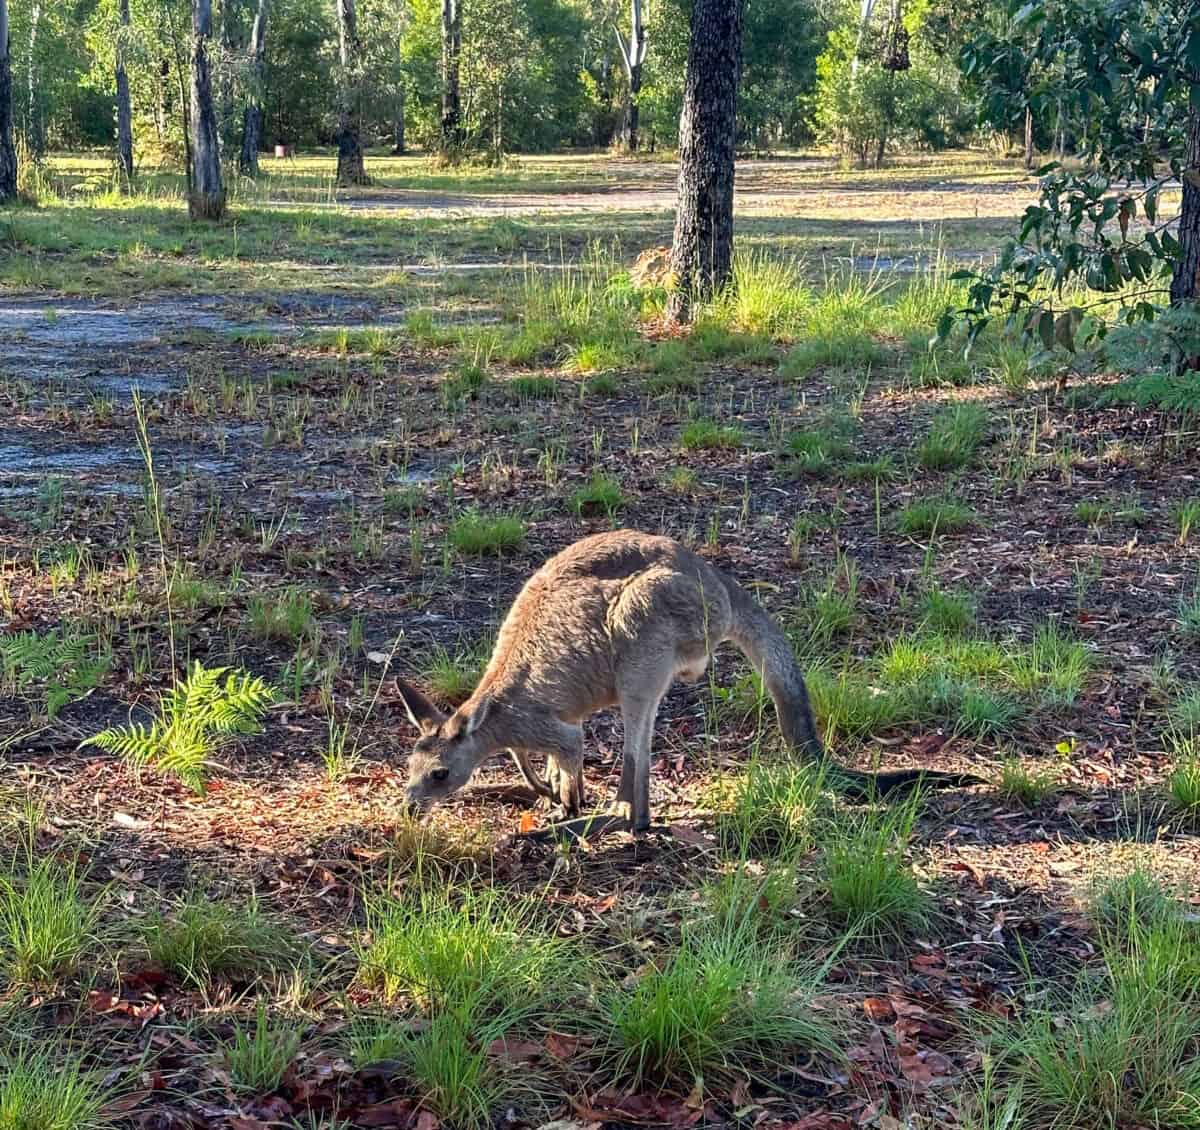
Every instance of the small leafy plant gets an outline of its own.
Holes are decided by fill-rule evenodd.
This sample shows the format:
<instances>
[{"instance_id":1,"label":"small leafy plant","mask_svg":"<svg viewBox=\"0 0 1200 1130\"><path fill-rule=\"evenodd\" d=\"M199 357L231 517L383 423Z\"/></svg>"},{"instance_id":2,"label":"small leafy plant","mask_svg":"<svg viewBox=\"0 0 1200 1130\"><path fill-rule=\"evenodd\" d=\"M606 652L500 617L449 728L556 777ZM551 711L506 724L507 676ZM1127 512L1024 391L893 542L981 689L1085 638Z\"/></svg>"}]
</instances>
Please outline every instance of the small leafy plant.
<instances>
[{"instance_id":1,"label":"small leafy plant","mask_svg":"<svg viewBox=\"0 0 1200 1130\"><path fill-rule=\"evenodd\" d=\"M81 698L96 686L110 667L110 658L104 654L97 654L95 637L88 635L52 629L44 633L28 630L0 638L0 658L5 683L12 693L22 692L34 684L42 684L47 717L53 719L64 706Z\"/></svg>"},{"instance_id":2,"label":"small leafy plant","mask_svg":"<svg viewBox=\"0 0 1200 1130\"><path fill-rule=\"evenodd\" d=\"M138 768L149 765L177 777L195 791L203 791L207 769L217 748L235 737L261 732L263 715L274 700L275 691L259 677L224 667L206 668L197 660L188 676L161 696L156 718L150 723L135 723L109 728L83 741L83 746L95 746L122 757Z\"/></svg>"}]
</instances>

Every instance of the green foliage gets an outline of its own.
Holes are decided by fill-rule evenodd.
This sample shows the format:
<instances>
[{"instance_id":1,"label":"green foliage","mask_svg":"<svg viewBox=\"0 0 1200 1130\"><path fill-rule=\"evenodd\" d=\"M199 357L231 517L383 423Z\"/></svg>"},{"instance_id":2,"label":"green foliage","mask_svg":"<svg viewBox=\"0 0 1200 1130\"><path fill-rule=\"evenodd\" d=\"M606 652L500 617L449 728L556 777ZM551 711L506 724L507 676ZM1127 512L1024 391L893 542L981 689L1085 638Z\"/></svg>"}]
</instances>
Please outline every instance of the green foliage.
<instances>
[{"instance_id":1,"label":"green foliage","mask_svg":"<svg viewBox=\"0 0 1200 1130\"><path fill-rule=\"evenodd\" d=\"M81 960L96 940L101 910L100 900L86 896L77 863L38 853L34 840L38 817L30 811L21 836L21 842L7 866L0 868L0 967L9 983L51 985L77 970Z\"/></svg>"},{"instance_id":2,"label":"green foliage","mask_svg":"<svg viewBox=\"0 0 1200 1130\"><path fill-rule=\"evenodd\" d=\"M99 1072L86 1069L77 1057L54 1041L39 1040L36 1049L10 1038L7 1046L0 1050L0 1126L6 1130L97 1130L112 1123L104 1108L110 1097Z\"/></svg>"},{"instance_id":3,"label":"green foliage","mask_svg":"<svg viewBox=\"0 0 1200 1130\"><path fill-rule=\"evenodd\" d=\"M976 522L978 515L968 506L956 498L931 498L916 502L901 510L898 516L898 527L901 533L931 535L939 533L955 533L967 528Z\"/></svg>"},{"instance_id":4,"label":"green foliage","mask_svg":"<svg viewBox=\"0 0 1200 1130\"><path fill-rule=\"evenodd\" d=\"M294 644L312 635L315 629L315 619L312 599L309 593L295 586L277 595L253 596L247 606L250 630L256 638L264 641Z\"/></svg>"},{"instance_id":5,"label":"green foliage","mask_svg":"<svg viewBox=\"0 0 1200 1130\"><path fill-rule=\"evenodd\" d=\"M718 829L726 843L739 854L752 857L773 856L789 858L812 847L818 822L828 813L825 767L797 761L792 757L777 760L756 757L736 776L719 788L714 805L718 812Z\"/></svg>"},{"instance_id":6,"label":"green foliage","mask_svg":"<svg viewBox=\"0 0 1200 1130\"><path fill-rule=\"evenodd\" d=\"M94 636L52 629L44 633L28 630L0 637L0 661L3 665L3 678L12 693L22 693L35 683L41 685L47 716L53 719L64 706L82 697L95 687L110 667L110 655L96 653L96 642Z\"/></svg>"},{"instance_id":7,"label":"green foliage","mask_svg":"<svg viewBox=\"0 0 1200 1130\"><path fill-rule=\"evenodd\" d=\"M972 461L986 435L987 413L983 406L975 403L964 403L938 412L931 424L929 430L917 449L918 463L928 470L948 470L963 468Z\"/></svg>"},{"instance_id":8,"label":"green foliage","mask_svg":"<svg viewBox=\"0 0 1200 1130\"><path fill-rule=\"evenodd\" d=\"M1189 415L1200 413L1200 384L1192 373L1179 374L1156 372L1148 375L1128 378L1100 389L1095 396L1095 404L1100 407L1129 405ZM1110 336L1117 334L1115 328Z\"/></svg>"},{"instance_id":9,"label":"green foliage","mask_svg":"<svg viewBox=\"0 0 1200 1130\"><path fill-rule=\"evenodd\" d=\"M103 731L85 740L83 746L93 745L122 757L138 768L149 765L180 778L189 787L202 791L207 769L216 750L233 738L262 732L262 719L276 694L261 678L223 667L205 668L197 659L187 677L161 695L154 720L149 723L130 723Z\"/></svg>"},{"instance_id":10,"label":"green foliage","mask_svg":"<svg viewBox=\"0 0 1200 1130\"><path fill-rule=\"evenodd\" d=\"M525 529L521 519L513 515L487 515L476 509L459 514L451 523L447 532L450 543L457 552L465 556L501 555L517 550L524 543Z\"/></svg>"},{"instance_id":11,"label":"green foliage","mask_svg":"<svg viewBox=\"0 0 1200 1130\"><path fill-rule=\"evenodd\" d=\"M889 806L873 806L853 814L843 815L828 833L823 854L826 887L831 915L857 937L875 940L887 934L902 936L906 930L923 926L930 917L932 899L919 883L906 857L919 809L920 797L916 792L905 801Z\"/></svg>"},{"instance_id":12,"label":"green foliage","mask_svg":"<svg viewBox=\"0 0 1200 1130\"><path fill-rule=\"evenodd\" d=\"M152 960L179 977L188 985L199 988L210 986L215 979L224 978L237 983L247 983L261 975L285 966L298 958L298 948L290 933L263 912L255 900L237 904L218 901L196 892L170 911L153 916L144 927L143 936Z\"/></svg>"},{"instance_id":13,"label":"green foliage","mask_svg":"<svg viewBox=\"0 0 1200 1130\"><path fill-rule=\"evenodd\" d=\"M945 590L935 585L921 595L919 606L922 628L933 633L944 634L964 633L975 625L976 609L974 598L969 592Z\"/></svg>"},{"instance_id":14,"label":"green foliage","mask_svg":"<svg viewBox=\"0 0 1200 1130\"><path fill-rule=\"evenodd\" d=\"M1026 807L1034 807L1054 793L1058 786L1058 774L1052 767L1031 767L1019 756L1009 756L1002 765L998 786L1003 795Z\"/></svg>"},{"instance_id":15,"label":"green foliage","mask_svg":"<svg viewBox=\"0 0 1200 1130\"><path fill-rule=\"evenodd\" d=\"M260 1096L278 1089L286 1072L298 1053L301 1042L301 1034L289 1025L272 1023L265 1002L260 1000L256 1007L253 1025L249 1027L240 1024L235 1027L232 1040L221 1044L221 1050L232 1081L235 1087L249 1094Z\"/></svg>"},{"instance_id":16,"label":"green foliage","mask_svg":"<svg viewBox=\"0 0 1200 1130\"><path fill-rule=\"evenodd\" d=\"M588 482L573 493L570 500L571 509L579 517L601 514L611 518L624 506L624 499L620 483L614 476L601 472L595 472Z\"/></svg>"},{"instance_id":17,"label":"green foliage","mask_svg":"<svg viewBox=\"0 0 1200 1130\"><path fill-rule=\"evenodd\" d=\"M422 677L432 692L439 698L455 706L459 705L469 697L482 676L491 652L492 640L484 638L473 647L466 648L461 646L453 653L441 645L435 646L422 668Z\"/></svg>"},{"instance_id":18,"label":"green foliage","mask_svg":"<svg viewBox=\"0 0 1200 1130\"><path fill-rule=\"evenodd\" d=\"M720 922L714 927L686 927L679 948L630 986L612 990L601 1003L611 1034L610 1057L616 1074L629 1077L634 1084L659 1083L704 1088L723 1076L767 1069L787 1050L798 1048L829 1052L833 1045L828 1021L807 1006L820 990L819 974L797 964L789 954L758 935L755 910L742 917Z\"/></svg>"},{"instance_id":19,"label":"green foliage","mask_svg":"<svg viewBox=\"0 0 1200 1130\"><path fill-rule=\"evenodd\" d=\"M713 450L738 448L744 444L744 434L741 428L735 425L722 425L711 419L697 419L688 423L681 432L680 441L683 448L691 450Z\"/></svg>"}]
</instances>

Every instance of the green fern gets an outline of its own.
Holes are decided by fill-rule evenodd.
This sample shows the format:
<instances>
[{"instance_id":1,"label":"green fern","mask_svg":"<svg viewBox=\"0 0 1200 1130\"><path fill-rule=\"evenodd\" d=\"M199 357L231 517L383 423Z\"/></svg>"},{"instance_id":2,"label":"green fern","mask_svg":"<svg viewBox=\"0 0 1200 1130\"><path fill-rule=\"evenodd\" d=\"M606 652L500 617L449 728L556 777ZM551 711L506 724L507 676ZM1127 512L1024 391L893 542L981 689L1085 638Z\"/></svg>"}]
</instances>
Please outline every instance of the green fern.
<instances>
[{"instance_id":1,"label":"green fern","mask_svg":"<svg viewBox=\"0 0 1200 1130\"><path fill-rule=\"evenodd\" d=\"M165 692L160 699L156 718L151 723L133 723L105 730L85 740L84 746L93 745L119 756L138 768L149 765L175 777L197 791L203 791L207 771L216 750L232 737L261 732L263 715L274 700L274 690L260 678L241 671L230 672L226 667L206 668L197 660L186 678Z\"/></svg>"},{"instance_id":2,"label":"green fern","mask_svg":"<svg viewBox=\"0 0 1200 1130\"><path fill-rule=\"evenodd\" d=\"M83 634L61 634L57 628L43 633L30 630L0 638L0 663L5 683L14 693L27 691L36 684L44 684L43 694L47 717L54 718L64 706L82 697L99 684L111 663L106 654L93 654L96 642L94 636Z\"/></svg>"}]
</instances>

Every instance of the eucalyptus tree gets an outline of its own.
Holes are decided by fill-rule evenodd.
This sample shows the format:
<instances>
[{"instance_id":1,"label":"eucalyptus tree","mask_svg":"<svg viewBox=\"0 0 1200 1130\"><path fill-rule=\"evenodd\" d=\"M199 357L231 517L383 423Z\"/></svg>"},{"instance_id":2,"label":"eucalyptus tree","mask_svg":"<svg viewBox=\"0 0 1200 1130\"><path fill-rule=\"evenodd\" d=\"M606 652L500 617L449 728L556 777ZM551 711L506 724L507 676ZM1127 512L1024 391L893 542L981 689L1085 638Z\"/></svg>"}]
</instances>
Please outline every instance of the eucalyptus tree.
<instances>
[{"instance_id":1,"label":"eucalyptus tree","mask_svg":"<svg viewBox=\"0 0 1200 1130\"><path fill-rule=\"evenodd\" d=\"M12 74L9 47L9 24L7 0L0 0L0 202L8 202L17 196L17 163L13 139L12 100Z\"/></svg>"}]
</instances>

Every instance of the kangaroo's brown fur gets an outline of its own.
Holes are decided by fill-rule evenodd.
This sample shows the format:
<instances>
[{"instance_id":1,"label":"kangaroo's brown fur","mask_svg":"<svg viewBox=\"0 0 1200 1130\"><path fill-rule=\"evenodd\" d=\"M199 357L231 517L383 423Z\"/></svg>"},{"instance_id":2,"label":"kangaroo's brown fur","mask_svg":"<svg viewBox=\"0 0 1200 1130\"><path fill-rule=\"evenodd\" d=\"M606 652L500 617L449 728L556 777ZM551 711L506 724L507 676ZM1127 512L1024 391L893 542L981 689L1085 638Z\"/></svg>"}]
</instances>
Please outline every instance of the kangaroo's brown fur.
<instances>
[{"instance_id":1,"label":"kangaroo's brown fur","mask_svg":"<svg viewBox=\"0 0 1200 1130\"><path fill-rule=\"evenodd\" d=\"M411 685L397 681L409 718L421 731L409 760L408 803L421 812L460 789L488 756L507 748L536 792L557 798L569 814L579 814L584 803L582 720L601 708L619 704L624 719L625 749L615 811L639 830L650 826L649 781L653 724L659 702L677 677L692 682L702 678L712 651L726 639L738 645L761 676L774 701L783 735L792 747L813 757L822 757L804 680L787 639L772 619L738 584L672 539L631 531L614 531L583 538L547 561L524 586L505 619L485 673L470 698L447 717ZM547 757L547 781L539 779L527 760L532 753ZM915 779L921 771L902 771L883 781L885 788ZM862 781L870 775L847 774Z\"/></svg>"}]
</instances>

